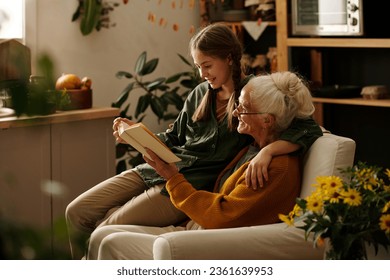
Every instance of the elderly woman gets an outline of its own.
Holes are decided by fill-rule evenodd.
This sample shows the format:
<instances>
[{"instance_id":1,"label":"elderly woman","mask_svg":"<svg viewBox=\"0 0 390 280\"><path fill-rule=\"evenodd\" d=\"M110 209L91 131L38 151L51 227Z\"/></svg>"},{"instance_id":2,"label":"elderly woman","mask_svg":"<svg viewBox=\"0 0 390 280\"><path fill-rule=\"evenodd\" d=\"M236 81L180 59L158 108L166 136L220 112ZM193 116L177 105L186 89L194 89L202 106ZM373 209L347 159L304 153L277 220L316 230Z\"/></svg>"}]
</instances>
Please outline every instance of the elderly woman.
<instances>
[{"instance_id":1,"label":"elderly woman","mask_svg":"<svg viewBox=\"0 0 390 280\"><path fill-rule=\"evenodd\" d=\"M280 134L289 127L293 119L301 119L310 118L314 110L309 90L296 74L289 72L282 72L253 78L242 90L234 111L233 116L238 118L239 122L237 129L238 133L251 135L255 140L253 144L243 150L221 175L213 192L197 190L178 171L175 165L165 163L150 151L152 160L145 157L146 161L163 177L167 180L166 188L175 207L182 211L191 219L186 226L152 227L147 227L127 225L113 225L100 227L92 234L87 259L152 259L152 253L153 243L157 235L172 231L226 228L267 224L278 222L278 214L289 212L295 203L295 198L299 195L301 182L300 157L295 154L283 155L273 158L269 166L269 179L263 188L255 190L246 185L245 175L249 162L261 149L277 140Z\"/></svg>"}]
</instances>

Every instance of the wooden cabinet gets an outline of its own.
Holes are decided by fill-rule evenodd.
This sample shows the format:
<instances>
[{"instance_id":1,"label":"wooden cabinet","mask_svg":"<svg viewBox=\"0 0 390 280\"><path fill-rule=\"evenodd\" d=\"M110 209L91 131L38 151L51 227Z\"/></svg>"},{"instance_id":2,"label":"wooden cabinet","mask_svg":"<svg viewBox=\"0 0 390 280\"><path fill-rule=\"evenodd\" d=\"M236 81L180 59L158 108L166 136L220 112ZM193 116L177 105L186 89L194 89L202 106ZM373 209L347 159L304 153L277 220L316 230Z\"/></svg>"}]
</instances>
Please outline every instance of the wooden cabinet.
<instances>
[{"instance_id":1,"label":"wooden cabinet","mask_svg":"<svg viewBox=\"0 0 390 280\"><path fill-rule=\"evenodd\" d=\"M46 126L27 126L29 127L1 130L0 131L0 211L1 215L15 222L35 226L40 228L50 225L51 213L51 196L43 191L41 187L45 180L51 180L51 153L50 148L51 144L50 131L50 127Z\"/></svg>"},{"instance_id":2,"label":"wooden cabinet","mask_svg":"<svg viewBox=\"0 0 390 280\"><path fill-rule=\"evenodd\" d=\"M115 141L112 135L112 119L119 114L118 110L113 108L93 108L91 109L62 112L47 116L37 117L17 117L0 118L0 214L14 222L38 228L50 228L56 220L63 219L67 204L80 194L103 180L115 175ZM56 235L51 237L55 241Z\"/></svg>"}]
</instances>

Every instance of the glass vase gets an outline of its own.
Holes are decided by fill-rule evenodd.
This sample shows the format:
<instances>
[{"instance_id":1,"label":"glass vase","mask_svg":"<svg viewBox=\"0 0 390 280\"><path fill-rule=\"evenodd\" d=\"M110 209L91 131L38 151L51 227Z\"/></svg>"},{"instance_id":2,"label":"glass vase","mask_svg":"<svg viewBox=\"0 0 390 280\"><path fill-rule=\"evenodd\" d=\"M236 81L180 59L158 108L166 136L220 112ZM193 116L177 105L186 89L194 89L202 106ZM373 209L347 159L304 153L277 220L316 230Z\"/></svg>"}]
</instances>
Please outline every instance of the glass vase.
<instances>
[{"instance_id":1,"label":"glass vase","mask_svg":"<svg viewBox=\"0 0 390 280\"><path fill-rule=\"evenodd\" d=\"M365 244L364 240L358 239L354 240L348 249L343 242L332 242L332 240L327 240L326 245L325 243L324 259L329 260L366 260L367 256ZM333 244L337 244L341 246L333 246Z\"/></svg>"}]
</instances>

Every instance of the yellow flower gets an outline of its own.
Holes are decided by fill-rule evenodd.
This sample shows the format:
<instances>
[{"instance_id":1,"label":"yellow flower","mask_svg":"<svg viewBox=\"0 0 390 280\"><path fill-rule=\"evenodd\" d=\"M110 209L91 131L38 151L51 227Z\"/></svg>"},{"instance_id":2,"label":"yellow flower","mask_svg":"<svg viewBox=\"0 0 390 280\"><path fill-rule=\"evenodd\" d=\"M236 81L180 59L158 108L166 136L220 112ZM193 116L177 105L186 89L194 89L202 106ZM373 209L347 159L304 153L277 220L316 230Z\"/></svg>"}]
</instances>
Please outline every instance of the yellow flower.
<instances>
[{"instance_id":1,"label":"yellow flower","mask_svg":"<svg viewBox=\"0 0 390 280\"><path fill-rule=\"evenodd\" d=\"M307 198L307 202L306 206L308 210L315 212L320 212L322 209L323 205L323 201L317 197L315 196L311 196Z\"/></svg>"},{"instance_id":2,"label":"yellow flower","mask_svg":"<svg viewBox=\"0 0 390 280\"><path fill-rule=\"evenodd\" d=\"M390 201L386 203L383 208L382 213L385 213L389 210L390 206Z\"/></svg>"},{"instance_id":3,"label":"yellow flower","mask_svg":"<svg viewBox=\"0 0 390 280\"><path fill-rule=\"evenodd\" d=\"M294 224L294 219L290 217L292 216L288 215L279 214L278 216L281 221L285 223L289 226L293 226Z\"/></svg>"},{"instance_id":4,"label":"yellow flower","mask_svg":"<svg viewBox=\"0 0 390 280\"><path fill-rule=\"evenodd\" d=\"M372 191L373 189L372 185L370 184L364 184L364 189Z\"/></svg>"},{"instance_id":5,"label":"yellow flower","mask_svg":"<svg viewBox=\"0 0 390 280\"><path fill-rule=\"evenodd\" d=\"M340 194L341 193L335 192L333 193L332 193L329 199L330 203L337 203L341 200L339 199L342 198Z\"/></svg>"},{"instance_id":6,"label":"yellow flower","mask_svg":"<svg viewBox=\"0 0 390 280\"><path fill-rule=\"evenodd\" d=\"M374 176L370 177L369 182L370 186L371 185L377 186L379 182L378 183L378 179L375 175L375 178Z\"/></svg>"},{"instance_id":7,"label":"yellow flower","mask_svg":"<svg viewBox=\"0 0 390 280\"><path fill-rule=\"evenodd\" d=\"M356 206L360 205L362 201L362 197L360 193L357 190L349 188L347 191L343 191L342 194L342 195L344 198L344 202L352 206Z\"/></svg>"},{"instance_id":8,"label":"yellow flower","mask_svg":"<svg viewBox=\"0 0 390 280\"><path fill-rule=\"evenodd\" d=\"M362 169L356 173L358 181L362 182L371 181L375 178L371 178L375 175L375 170L373 170L370 168L364 168Z\"/></svg>"},{"instance_id":9,"label":"yellow flower","mask_svg":"<svg viewBox=\"0 0 390 280\"><path fill-rule=\"evenodd\" d=\"M294 217L294 216L298 217L301 216L302 210L300 206L296 204L295 204L293 209L290 213L290 217Z\"/></svg>"},{"instance_id":10,"label":"yellow flower","mask_svg":"<svg viewBox=\"0 0 390 280\"><path fill-rule=\"evenodd\" d=\"M317 183L313 185L314 187L321 188L326 185L328 180L328 176L318 176L317 178L316 176L316 181Z\"/></svg>"},{"instance_id":11,"label":"yellow flower","mask_svg":"<svg viewBox=\"0 0 390 280\"><path fill-rule=\"evenodd\" d=\"M340 189L338 188L342 187L343 183L341 178L337 176L328 176L328 180L327 183L329 186L330 187L334 189Z\"/></svg>"},{"instance_id":12,"label":"yellow flower","mask_svg":"<svg viewBox=\"0 0 390 280\"><path fill-rule=\"evenodd\" d=\"M329 198L333 197L334 193L337 192L342 188L343 184L342 180L340 177L334 176L329 176L327 177L326 178L325 184L323 188L323 189L325 193Z\"/></svg>"},{"instance_id":13,"label":"yellow flower","mask_svg":"<svg viewBox=\"0 0 390 280\"><path fill-rule=\"evenodd\" d=\"M388 177L390 180L390 169L386 169L385 173Z\"/></svg>"},{"instance_id":14,"label":"yellow flower","mask_svg":"<svg viewBox=\"0 0 390 280\"><path fill-rule=\"evenodd\" d=\"M385 231L385 233L390 234L390 214L385 214L387 215L382 215L380 218L380 225L379 223L381 230Z\"/></svg>"}]
</instances>

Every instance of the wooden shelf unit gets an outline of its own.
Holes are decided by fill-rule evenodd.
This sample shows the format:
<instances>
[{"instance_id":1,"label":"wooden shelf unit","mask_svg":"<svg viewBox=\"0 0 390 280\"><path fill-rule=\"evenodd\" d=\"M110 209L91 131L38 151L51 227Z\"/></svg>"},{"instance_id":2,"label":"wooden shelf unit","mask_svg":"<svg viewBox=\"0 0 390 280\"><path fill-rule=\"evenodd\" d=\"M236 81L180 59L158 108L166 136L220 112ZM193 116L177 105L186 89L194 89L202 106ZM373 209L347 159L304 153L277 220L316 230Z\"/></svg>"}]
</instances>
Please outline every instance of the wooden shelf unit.
<instances>
[{"instance_id":1,"label":"wooden shelf unit","mask_svg":"<svg viewBox=\"0 0 390 280\"><path fill-rule=\"evenodd\" d=\"M289 47L326 47L349 48L390 48L390 39L378 39L374 38L370 39L364 38L286 38L286 45Z\"/></svg>"},{"instance_id":2,"label":"wooden shelf unit","mask_svg":"<svg viewBox=\"0 0 390 280\"><path fill-rule=\"evenodd\" d=\"M368 106L383 107L390 107L390 99L374 99L354 98L348 98L343 99L339 98L324 98L314 97L313 100L314 102L321 103L337 104L352 105Z\"/></svg>"},{"instance_id":3,"label":"wooden shelf unit","mask_svg":"<svg viewBox=\"0 0 390 280\"><path fill-rule=\"evenodd\" d=\"M288 59L288 52L290 47L311 47L315 48L322 47L349 48L390 48L390 39L386 38L315 38L289 37L288 28L288 21L287 0L276 0L277 34L278 56L278 71L285 71L289 69Z\"/></svg>"},{"instance_id":4,"label":"wooden shelf unit","mask_svg":"<svg viewBox=\"0 0 390 280\"><path fill-rule=\"evenodd\" d=\"M277 34L277 45L278 71L286 71L290 69L288 53L291 47L303 47L314 48L310 51L311 69L311 80L315 82L322 83L322 71L321 66L322 60L321 53L316 50L316 48L390 48L390 39L384 38L322 38L316 38L310 37L306 38L298 37L289 37L288 28L289 24L288 19L287 0L276 0ZM323 112L322 104L326 103L350 105L375 106L378 107L390 107L390 100L383 99L375 100L367 100L362 98L354 99L315 98L312 98L316 106L317 112L315 116L317 121L323 126L322 112Z\"/></svg>"}]
</instances>

